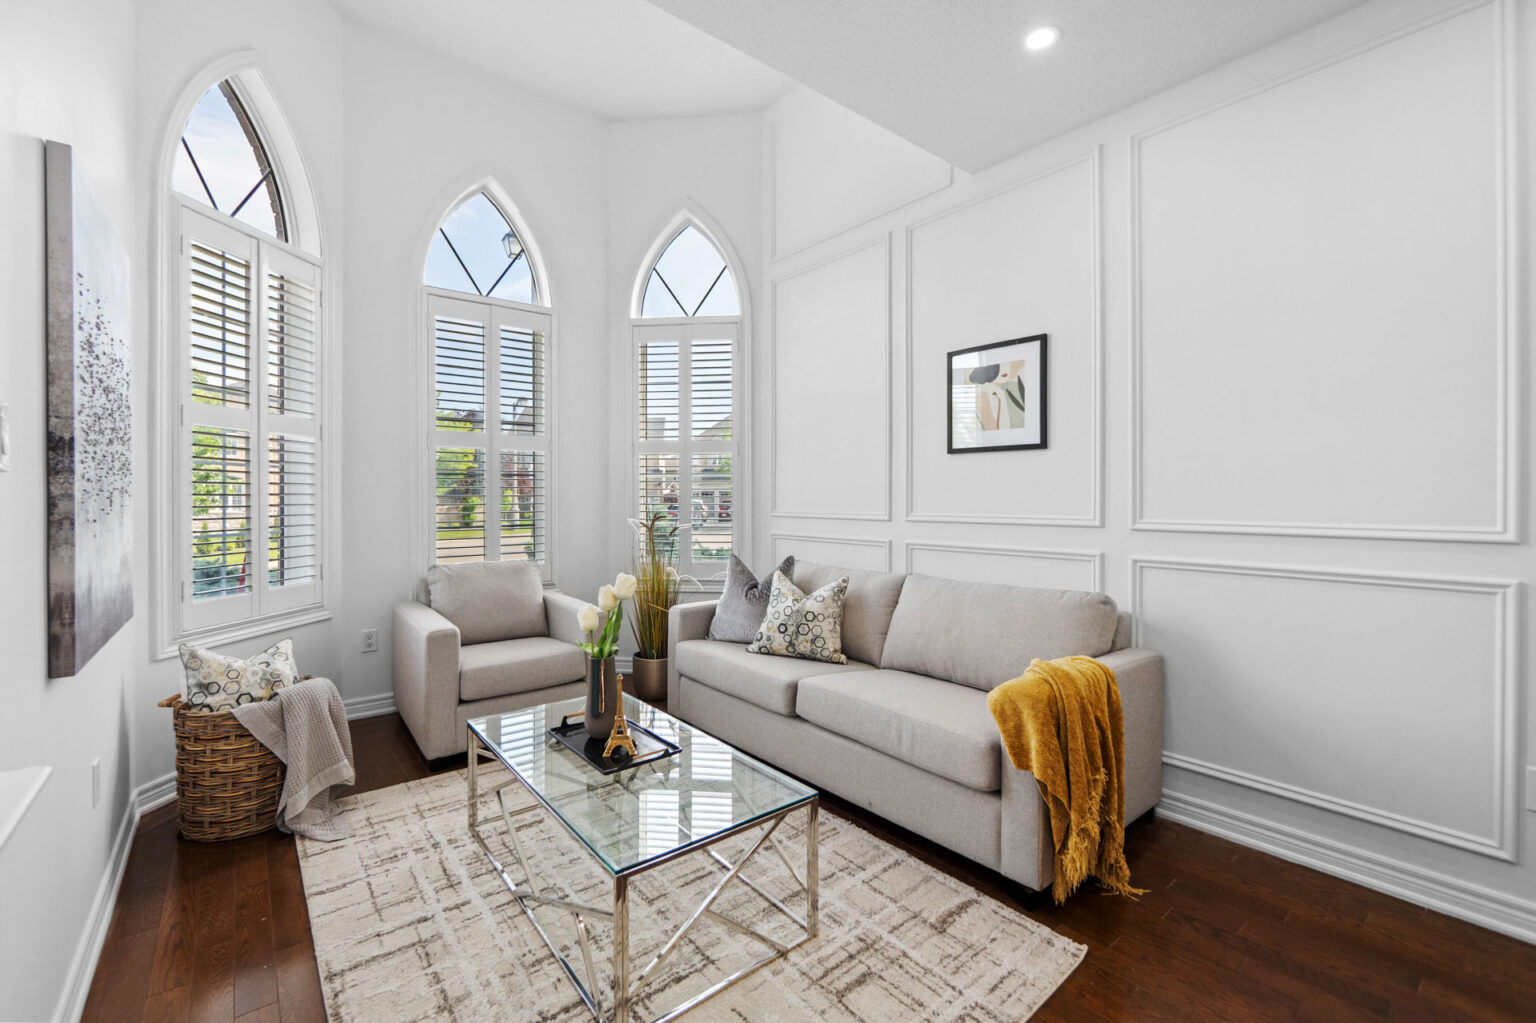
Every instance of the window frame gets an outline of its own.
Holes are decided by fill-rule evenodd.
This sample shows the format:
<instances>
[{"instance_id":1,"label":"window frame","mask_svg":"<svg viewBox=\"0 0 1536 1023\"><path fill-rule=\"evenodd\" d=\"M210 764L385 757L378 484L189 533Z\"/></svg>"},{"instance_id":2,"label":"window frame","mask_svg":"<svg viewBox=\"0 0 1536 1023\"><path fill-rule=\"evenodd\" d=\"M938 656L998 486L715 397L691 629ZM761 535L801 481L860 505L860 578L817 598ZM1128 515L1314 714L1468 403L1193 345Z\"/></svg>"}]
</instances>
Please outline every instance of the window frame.
<instances>
[{"instance_id":1,"label":"window frame","mask_svg":"<svg viewBox=\"0 0 1536 1023\"><path fill-rule=\"evenodd\" d=\"M436 464L438 447L478 447L486 452L487 478L494 458L507 451L542 451L546 456L545 559L537 564L544 587L554 587L558 514L557 458L555 440L555 400L554 343L556 319L552 308L419 284L422 310L420 340L425 356L418 389L421 399L418 430L425 439L420 459L428 499L418 556L425 567L437 563L436 509ZM485 380L484 403L486 429L479 431L445 431L438 428L436 418L436 320L440 314L462 319L481 317L486 329ZM539 330L543 337L544 433L538 436L503 433L500 429L500 330L505 327ZM501 561L499 529L493 527L493 518L488 513L484 528L487 554L495 537L495 556L484 561ZM462 443L466 438L483 438L482 443ZM535 293L542 292L542 282L536 277ZM516 223L512 222L520 240L525 237ZM491 339L496 338L494 358ZM533 445L518 440L537 440Z\"/></svg>"},{"instance_id":2,"label":"window frame","mask_svg":"<svg viewBox=\"0 0 1536 1023\"><path fill-rule=\"evenodd\" d=\"M320 211L294 136L259 71L254 51L243 51L220 60L187 81L164 126L153 193L150 329L153 345L150 379L159 383L150 396L151 463L150 606L151 660L175 658L180 643L225 643L274 634L332 618L330 601L339 587L335 503L336 458L325 432L337 400L339 317L329 294L337 286L331 261L324 257ZM263 245L281 261L303 263L313 274L317 305L314 432L316 448L316 574L310 600L273 599L253 616L233 612L223 617L191 613L190 477L191 385L186 284L187 213L245 237L260 252ZM287 240L279 240L173 188L173 165L187 123L204 93L228 81L264 147L284 209ZM271 434L265 401L267 367L257 360L267 342L264 321L252 316L252 370L251 418ZM252 546L267 544L268 487L258 483L252 497ZM264 303L266 259L253 261L253 304ZM253 478L268 465L265 455L252 465Z\"/></svg>"},{"instance_id":3,"label":"window frame","mask_svg":"<svg viewBox=\"0 0 1536 1023\"><path fill-rule=\"evenodd\" d=\"M716 340L721 328L733 329L732 392L732 438L729 448L732 460L732 553L751 563L759 556L753 545L756 529L751 509L755 467L751 458L751 378L752 374L751 295L745 270L733 247L708 217L691 207L673 216L650 244L628 289L628 329L625 333L627 374L621 384L623 392L618 406L628 410L622 428L629 441L622 515L628 519L639 516L640 456L656 445L673 442L642 441L639 435L639 353L641 340L656 327L687 334L691 343L696 328L715 328L716 337L700 334L697 340ZM645 292L653 270L674 241L691 226L713 246L733 278L739 309L734 316L642 317ZM679 497L678 573L695 577L705 594L723 591L728 558L710 576L699 576L692 558L691 499L686 517ZM680 483L695 451L686 441L680 417L677 451ZM681 416L689 381L679 380L679 407ZM627 529L622 557L633 555ZM716 562L705 562L706 568L715 568ZM691 405L688 410L691 434Z\"/></svg>"}]
</instances>

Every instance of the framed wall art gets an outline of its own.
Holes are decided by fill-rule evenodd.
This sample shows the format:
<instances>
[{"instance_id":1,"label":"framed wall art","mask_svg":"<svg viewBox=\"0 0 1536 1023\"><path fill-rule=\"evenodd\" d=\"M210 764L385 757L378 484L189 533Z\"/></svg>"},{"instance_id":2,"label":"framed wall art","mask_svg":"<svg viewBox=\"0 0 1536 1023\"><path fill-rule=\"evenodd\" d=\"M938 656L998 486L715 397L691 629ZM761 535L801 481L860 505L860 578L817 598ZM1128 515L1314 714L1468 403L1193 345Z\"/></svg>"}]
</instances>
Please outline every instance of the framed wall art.
<instances>
[{"instance_id":1,"label":"framed wall art","mask_svg":"<svg viewBox=\"0 0 1536 1023\"><path fill-rule=\"evenodd\" d=\"M47 449L49 677L74 676L132 616L131 521L132 426L129 335L129 270L127 257L73 160L72 147L51 140L44 145L45 177L47 348Z\"/></svg>"},{"instance_id":2,"label":"framed wall art","mask_svg":"<svg viewBox=\"0 0 1536 1023\"><path fill-rule=\"evenodd\" d=\"M1047 335L1041 334L953 351L947 355L948 449L950 454L1005 450L1047 448Z\"/></svg>"}]
</instances>

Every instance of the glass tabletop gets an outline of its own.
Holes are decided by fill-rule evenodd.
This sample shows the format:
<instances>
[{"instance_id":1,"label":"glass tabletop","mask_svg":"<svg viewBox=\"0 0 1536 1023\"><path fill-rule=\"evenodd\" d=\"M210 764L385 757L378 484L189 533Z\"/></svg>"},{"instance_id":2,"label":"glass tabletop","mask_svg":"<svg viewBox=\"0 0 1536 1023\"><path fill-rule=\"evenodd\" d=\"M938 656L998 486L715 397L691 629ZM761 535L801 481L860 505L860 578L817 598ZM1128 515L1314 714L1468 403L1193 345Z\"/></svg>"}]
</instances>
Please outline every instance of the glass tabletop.
<instances>
[{"instance_id":1,"label":"glass tabletop","mask_svg":"<svg viewBox=\"0 0 1536 1023\"><path fill-rule=\"evenodd\" d=\"M566 715L581 712L585 700L579 698L473 719L467 723L493 753L577 836L612 874L627 873L714 836L808 802L816 796L816 791L680 720L624 694L624 712L632 726L638 724L679 745L682 752L604 776L547 731Z\"/></svg>"}]
</instances>

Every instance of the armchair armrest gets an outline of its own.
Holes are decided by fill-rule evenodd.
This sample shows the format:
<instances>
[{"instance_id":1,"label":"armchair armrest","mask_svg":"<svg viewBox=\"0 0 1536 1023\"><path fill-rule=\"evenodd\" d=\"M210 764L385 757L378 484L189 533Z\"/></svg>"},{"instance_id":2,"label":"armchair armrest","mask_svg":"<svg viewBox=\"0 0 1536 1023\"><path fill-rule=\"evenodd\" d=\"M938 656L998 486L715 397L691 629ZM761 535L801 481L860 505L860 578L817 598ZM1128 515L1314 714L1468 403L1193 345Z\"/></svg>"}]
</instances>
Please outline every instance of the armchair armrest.
<instances>
[{"instance_id":1,"label":"armchair armrest","mask_svg":"<svg viewBox=\"0 0 1536 1023\"><path fill-rule=\"evenodd\" d=\"M456 710L459 700L459 666L460 632L447 618L424 604L409 600L396 605L393 614L394 685L397 708L427 758L444 756L455 751L458 743Z\"/></svg>"},{"instance_id":2,"label":"armchair armrest","mask_svg":"<svg viewBox=\"0 0 1536 1023\"><path fill-rule=\"evenodd\" d=\"M681 717L679 690L679 676L677 664L676 649L680 642L706 638L717 606L717 599L676 604L669 610L668 645L668 713Z\"/></svg>"},{"instance_id":3,"label":"armchair armrest","mask_svg":"<svg viewBox=\"0 0 1536 1023\"><path fill-rule=\"evenodd\" d=\"M574 645L584 642L586 638L578 623L578 615L580 610L587 602L557 591L545 591L544 598L549 637Z\"/></svg>"}]
</instances>

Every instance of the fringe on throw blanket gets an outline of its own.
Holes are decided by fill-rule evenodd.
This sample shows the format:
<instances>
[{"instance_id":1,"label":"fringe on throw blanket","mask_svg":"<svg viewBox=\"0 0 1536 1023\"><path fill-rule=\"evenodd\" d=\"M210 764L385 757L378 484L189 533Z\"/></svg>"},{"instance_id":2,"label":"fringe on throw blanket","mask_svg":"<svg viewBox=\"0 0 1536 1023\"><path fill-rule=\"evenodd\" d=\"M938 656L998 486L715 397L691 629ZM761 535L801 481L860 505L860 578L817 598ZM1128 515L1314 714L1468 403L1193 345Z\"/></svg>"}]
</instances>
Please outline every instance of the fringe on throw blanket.
<instances>
[{"instance_id":1,"label":"fringe on throw blanket","mask_svg":"<svg viewBox=\"0 0 1536 1023\"><path fill-rule=\"evenodd\" d=\"M987 702L1015 768L1033 773L1049 811L1054 847L1053 898L1059 905L1092 875L1110 892L1135 897L1147 891L1132 887L1124 854L1124 769L1123 720L1119 691L1113 671L1093 658L1076 656L1047 661L1033 660L1024 674L991 690Z\"/></svg>"}]
</instances>

